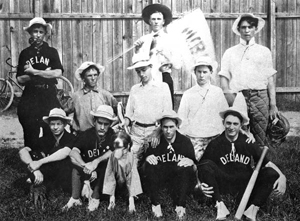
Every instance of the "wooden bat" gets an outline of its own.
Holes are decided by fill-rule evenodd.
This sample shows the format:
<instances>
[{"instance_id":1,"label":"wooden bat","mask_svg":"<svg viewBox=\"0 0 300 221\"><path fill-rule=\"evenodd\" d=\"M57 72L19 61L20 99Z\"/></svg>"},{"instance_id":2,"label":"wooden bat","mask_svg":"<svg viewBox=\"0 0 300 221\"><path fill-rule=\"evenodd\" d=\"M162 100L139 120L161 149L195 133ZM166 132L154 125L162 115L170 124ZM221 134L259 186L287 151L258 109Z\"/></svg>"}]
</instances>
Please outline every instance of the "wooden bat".
<instances>
[{"instance_id":1,"label":"wooden bat","mask_svg":"<svg viewBox=\"0 0 300 221\"><path fill-rule=\"evenodd\" d=\"M268 147L266 146L263 147L263 151L262 153L255 169L249 181L247 186L240 203L235 215L236 220L240 220L244 212L249 199L254 186L257 179L260 168L261 168L262 162L268 150Z\"/></svg>"}]
</instances>

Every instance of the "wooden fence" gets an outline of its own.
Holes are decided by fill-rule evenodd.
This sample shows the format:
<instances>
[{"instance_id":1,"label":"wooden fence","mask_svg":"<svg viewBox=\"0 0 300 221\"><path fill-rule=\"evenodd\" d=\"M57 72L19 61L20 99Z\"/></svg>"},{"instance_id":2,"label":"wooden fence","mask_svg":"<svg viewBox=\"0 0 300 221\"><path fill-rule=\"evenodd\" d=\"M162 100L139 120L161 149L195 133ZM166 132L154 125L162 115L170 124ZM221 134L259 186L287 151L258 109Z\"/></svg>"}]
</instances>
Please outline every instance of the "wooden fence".
<instances>
[{"instance_id":1,"label":"wooden fence","mask_svg":"<svg viewBox=\"0 0 300 221\"><path fill-rule=\"evenodd\" d=\"M220 65L221 58L226 49L238 43L239 39L231 30L232 23L239 13L250 12L258 14L266 20L266 26L256 37L257 42L270 48L273 54L274 66L278 70L277 79L277 89L279 100L283 97L296 102L300 91L300 79L299 75L300 63L300 40L299 36L300 30L300 0L163 0L159 1L143 0L0 0L0 77L4 77L9 68L5 63L6 58L11 57L13 64L17 64L19 52L27 46L29 35L23 31L23 27L27 26L30 19L36 16L44 17L46 21L52 23L53 31L48 41L53 47L57 48L65 70L64 76L71 80L77 90L82 85L74 79L73 73L83 61L92 60L100 63L106 66L106 71L101 77L100 82L104 88L114 93L114 95L125 101L132 85L138 82L138 78L135 73L126 69L131 64L132 50L111 63L107 62L130 48L139 37L149 32L149 27L141 20L141 12L146 5L154 3L161 3L170 7L173 13L174 20L185 13L194 9L200 7L204 13L210 28L215 47L217 61ZM192 85L192 80L189 74L180 71L173 74L174 85L178 103L182 93Z\"/></svg>"}]
</instances>

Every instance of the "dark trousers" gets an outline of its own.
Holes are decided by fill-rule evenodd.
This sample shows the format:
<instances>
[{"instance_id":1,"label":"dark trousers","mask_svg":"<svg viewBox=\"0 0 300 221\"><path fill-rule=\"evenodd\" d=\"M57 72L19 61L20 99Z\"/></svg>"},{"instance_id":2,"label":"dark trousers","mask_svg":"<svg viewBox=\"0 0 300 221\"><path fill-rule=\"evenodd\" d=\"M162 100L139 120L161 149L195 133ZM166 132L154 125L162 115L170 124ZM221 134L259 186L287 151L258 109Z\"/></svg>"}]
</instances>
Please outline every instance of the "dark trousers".
<instances>
[{"instance_id":1,"label":"dark trousers","mask_svg":"<svg viewBox=\"0 0 300 221\"><path fill-rule=\"evenodd\" d=\"M188 167L180 167L175 164L171 163L160 163L157 165L152 165L146 162L145 167L145 173L147 178L146 181L149 188L149 193L151 202L154 206L160 204L159 191L164 184L169 183L168 187L171 193L171 197L175 206L181 206L185 207L186 203L186 198L187 194L195 175L192 166Z\"/></svg>"},{"instance_id":2,"label":"dark trousers","mask_svg":"<svg viewBox=\"0 0 300 221\"><path fill-rule=\"evenodd\" d=\"M90 175L83 172L83 169L75 165L72 171L72 197L75 199L79 199L81 192L84 180L88 180L90 177ZM102 192L104 179L107 163L107 161L103 162L101 162L98 166L96 170L97 174L97 179L95 180L91 183L91 188L93 189L92 198L99 199Z\"/></svg>"},{"instance_id":3,"label":"dark trousers","mask_svg":"<svg viewBox=\"0 0 300 221\"><path fill-rule=\"evenodd\" d=\"M201 182L203 182L213 187L214 193L212 194L214 201L221 201L221 198L220 194L229 194L236 195L236 201L238 205L243 195L249 180L252 174L252 171L242 171L239 173L230 174L220 170L218 166L213 162L209 160L203 160L198 166L198 174ZM263 167L260 171L257 179L246 208L250 205L253 204L260 207L264 204L269 196L273 189L273 185L280 175L272 168L268 167Z\"/></svg>"},{"instance_id":4,"label":"dark trousers","mask_svg":"<svg viewBox=\"0 0 300 221\"><path fill-rule=\"evenodd\" d=\"M170 74L171 73L165 72L163 73L162 74L162 81L168 84L170 90L172 102L173 110L174 108L174 91L173 80Z\"/></svg>"}]
</instances>

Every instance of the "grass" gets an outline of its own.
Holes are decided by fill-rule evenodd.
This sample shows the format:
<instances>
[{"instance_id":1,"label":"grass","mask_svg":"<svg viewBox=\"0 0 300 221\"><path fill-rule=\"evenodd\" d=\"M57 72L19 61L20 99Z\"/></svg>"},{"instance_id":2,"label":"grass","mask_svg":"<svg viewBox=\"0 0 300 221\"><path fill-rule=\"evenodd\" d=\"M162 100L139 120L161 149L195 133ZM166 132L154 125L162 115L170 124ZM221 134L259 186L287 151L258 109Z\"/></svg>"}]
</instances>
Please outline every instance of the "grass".
<instances>
[{"instance_id":1,"label":"grass","mask_svg":"<svg viewBox=\"0 0 300 221\"><path fill-rule=\"evenodd\" d=\"M68 200L70 195L59 190L52 191L49 195L45 210L35 210L33 203L29 198L29 185L25 183L26 170L25 167L19 159L18 154L18 150L14 148L5 147L0 149L0 214L1 220L100 220L154 220L151 211L151 206L149 198L145 195L140 196L136 203L137 212L134 215L127 212L128 207L126 198L118 196L116 200L117 206L113 212L107 210L108 200L101 201L100 207L96 212L90 213L86 210L87 202L83 206L77 207L66 212L62 212L61 209ZM288 185L287 192L282 198L276 198L271 196L266 205L258 213L259 220L268 221L294 221L299 220L300 208L300 188L299 190L300 181L299 177L300 171L300 149L298 148L300 143L300 138L296 137L289 137L284 143L269 151L269 156L273 162L279 166L288 179ZM215 220L216 212L212 202L202 197L194 197L192 195L188 197L187 210L187 220ZM172 203L168 195L164 194L162 208L164 216L163 220L175 220L176 216ZM233 198L229 196L225 196L225 203L232 213L228 220L234 220L234 203Z\"/></svg>"}]
</instances>

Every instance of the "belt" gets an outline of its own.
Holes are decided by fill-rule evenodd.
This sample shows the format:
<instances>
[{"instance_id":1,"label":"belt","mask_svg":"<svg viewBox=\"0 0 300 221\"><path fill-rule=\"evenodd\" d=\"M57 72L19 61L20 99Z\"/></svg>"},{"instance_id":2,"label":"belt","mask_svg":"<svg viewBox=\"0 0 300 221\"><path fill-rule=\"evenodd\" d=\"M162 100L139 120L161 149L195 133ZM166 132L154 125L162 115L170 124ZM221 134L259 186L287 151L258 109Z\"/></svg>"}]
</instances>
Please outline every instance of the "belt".
<instances>
[{"instance_id":1,"label":"belt","mask_svg":"<svg viewBox=\"0 0 300 221\"><path fill-rule=\"evenodd\" d=\"M51 85L46 84L42 84L40 85L34 85L35 88L46 89L48 89L53 86Z\"/></svg>"},{"instance_id":2,"label":"belt","mask_svg":"<svg viewBox=\"0 0 300 221\"><path fill-rule=\"evenodd\" d=\"M151 124L144 124L136 121L135 124L142 127L149 127L157 125L155 123Z\"/></svg>"},{"instance_id":3,"label":"belt","mask_svg":"<svg viewBox=\"0 0 300 221\"><path fill-rule=\"evenodd\" d=\"M244 97L248 97L254 95L259 95L257 94L262 93L268 91L266 89L260 90L253 90L250 89L246 90L242 90L241 92L243 93Z\"/></svg>"}]
</instances>

